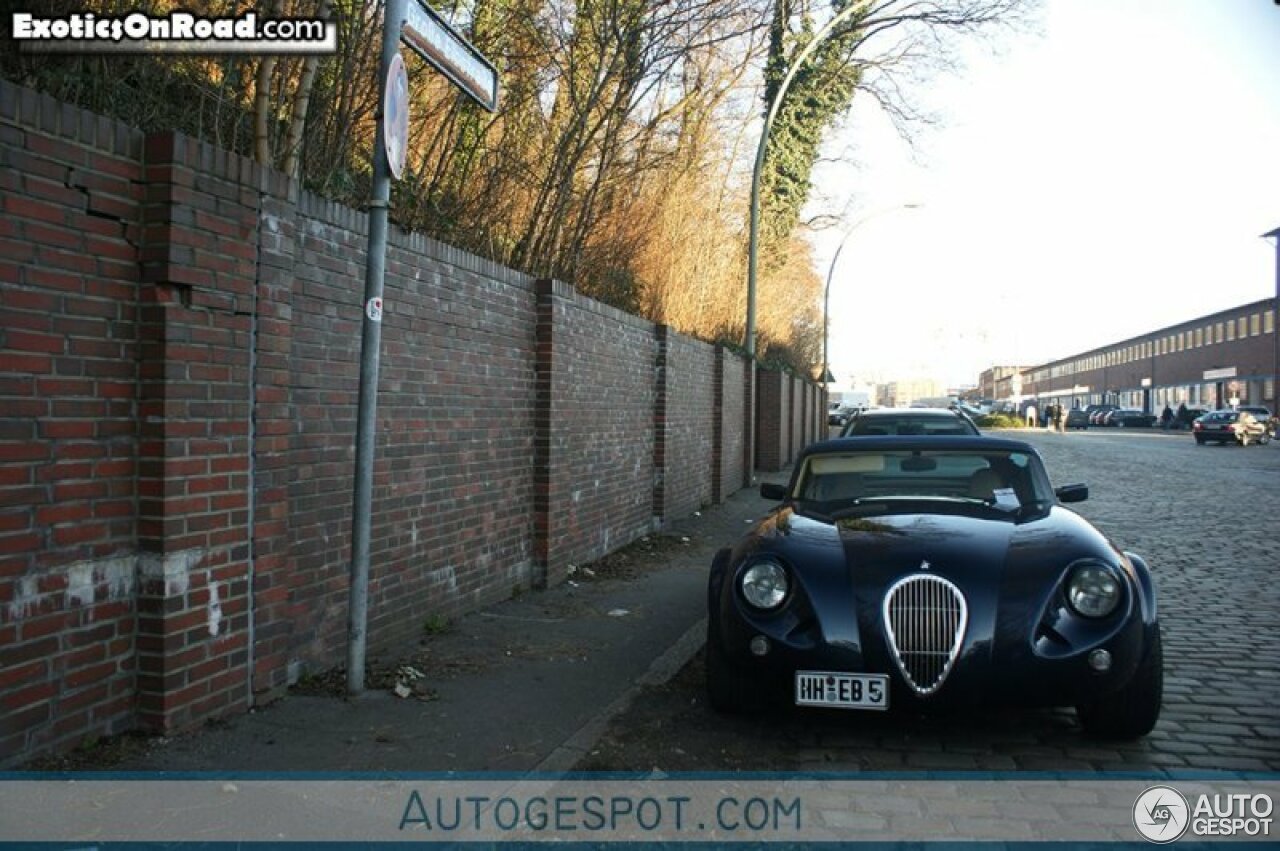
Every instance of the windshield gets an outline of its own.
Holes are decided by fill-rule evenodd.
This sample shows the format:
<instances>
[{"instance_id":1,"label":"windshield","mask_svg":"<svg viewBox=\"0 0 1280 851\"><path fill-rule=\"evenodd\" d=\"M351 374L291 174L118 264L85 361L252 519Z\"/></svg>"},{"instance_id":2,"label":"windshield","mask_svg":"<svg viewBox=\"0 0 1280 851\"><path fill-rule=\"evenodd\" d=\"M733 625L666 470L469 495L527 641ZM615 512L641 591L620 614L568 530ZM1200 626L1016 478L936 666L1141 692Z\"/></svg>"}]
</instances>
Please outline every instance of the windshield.
<instances>
[{"instance_id":1,"label":"windshield","mask_svg":"<svg viewBox=\"0 0 1280 851\"><path fill-rule=\"evenodd\" d=\"M826 515L857 504L892 499L932 500L978 503L1011 509L1051 502L1054 498L1048 479L1038 458L1026 452L981 450L959 451L916 450L887 451L837 451L807 456L795 481L792 498Z\"/></svg>"},{"instance_id":2,"label":"windshield","mask_svg":"<svg viewBox=\"0 0 1280 851\"><path fill-rule=\"evenodd\" d=\"M978 434L978 430L957 415L905 415L877 415L860 417L848 426L843 436L901 435L949 435L953 436Z\"/></svg>"}]
</instances>

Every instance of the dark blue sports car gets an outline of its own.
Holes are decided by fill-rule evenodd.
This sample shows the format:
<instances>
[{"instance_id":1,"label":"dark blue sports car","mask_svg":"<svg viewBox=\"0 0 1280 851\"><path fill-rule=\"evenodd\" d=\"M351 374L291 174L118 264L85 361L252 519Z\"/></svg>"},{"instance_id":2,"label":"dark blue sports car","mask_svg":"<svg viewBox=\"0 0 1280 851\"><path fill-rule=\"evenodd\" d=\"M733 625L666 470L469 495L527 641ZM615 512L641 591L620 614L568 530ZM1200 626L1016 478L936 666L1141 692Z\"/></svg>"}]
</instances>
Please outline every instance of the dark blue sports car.
<instances>
[{"instance_id":1,"label":"dark blue sports car","mask_svg":"<svg viewBox=\"0 0 1280 851\"><path fill-rule=\"evenodd\" d=\"M1075 706L1084 731L1104 738L1132 738L1147 734L1158 720L1162 691L1162 659L1155 591L1149 569L1139 556L1122 551L1076 512L1062 506L1088 498L1085 484L1052 488L1037 451L1026 443L996 437L852 437L813 444L799 456L789 485L762 485L762 495L782 502L733 548L719 551L710 570L706 671L710 702L719 711L751 710L777 698L796 705L860 710L925 709L992 703Z\"/></svg>"}]
</instances>

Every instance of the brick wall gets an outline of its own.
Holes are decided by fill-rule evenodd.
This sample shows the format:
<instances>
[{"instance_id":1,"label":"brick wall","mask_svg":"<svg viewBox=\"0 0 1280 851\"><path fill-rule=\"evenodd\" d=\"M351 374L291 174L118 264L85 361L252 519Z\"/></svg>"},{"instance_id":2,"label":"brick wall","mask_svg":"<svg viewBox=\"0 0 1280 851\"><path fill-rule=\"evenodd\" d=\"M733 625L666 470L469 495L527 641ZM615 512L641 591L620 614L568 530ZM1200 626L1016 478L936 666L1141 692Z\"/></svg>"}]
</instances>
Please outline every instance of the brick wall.
<instances>
[{"instance_id":1,"label":"brick wall","mask_svg":"<svg viewBox=\"0 0 1280 851\"><path fill-rule=\"evenodd\" d=\"M307 194L278 174L179 135L150 136L0 82L0 495L0 765L134 727L173 731L272 698L299 673L345 662L350 523L366 216ZM711 501L722 500L743 484L748 363L732 354L584 298L562 282L537 281L444 245L393 230L388 258L377 423L368 638L373 651L414 635L427 615L455 615L529 587L558 583L569 570Z\"/></svg>"},{"instance_id":2,"label":"brick wall","mask_svg":"<svg viewBox=\"0 0 1280 851\"><path fill-rule=\"evenodd\" d=\"M783 374L774 370L758 369L756 375L757 406L756 411L756 468L763 471L778 471L785 465L786 445L783 386Z\"/></svg>"},{"instance_id":3,"label":"brick wall","mask_svg":"<svg viewBox=\"0 0 1280 851\"><path fill-rule=\"evenodd\" d=\"M718 345L714 350L713 385L714 411L712 461L712 501L718 503L744 485L745 427L747 406L746 389L747 361Z\"/></svg>"},{"instance_id":4,"label":"brick wall","mask_svg":"<svg viewBox=\"0 0 1280 851\"><path fill-rule=\"evenodd\" d=\"M706 462L711 458L715 433L714 420L718 413L715 398L716 347L686 336L664 330L659 339L665 346L665 364L659 378L666 395L663 421L655 424L655 437L665 445L661 463L654 463L662 477L661 500L655 501L655 515L662 520L684 516L713 502L712 480L716 473L715 468Z\"/></svg>"},{"instance_id":5,"label":"brick wall","mask_svg":"<svg viewBox=\"0 0 1280 851\"><path fill-rule=\"evenodd\" d=\"M136 504L138 499L139 246L142 220L142 136L128 128L10 86L0 87L0 518L0 756L79 742L83 736L116 733L132 725L134 717Z\"/></svg>"},{"instance_id":6,"label":"brick wall","mask_svg":"<svg viewBox=\"0 0 1280 851\"><path fill-rule=\"evenodd\" d=\"M542 508L547 518L539 533L540 556L546 571L544 582L552 585L564 578L569 566L590 561L652 530L655 472L653 468L658 336L653 324L579 295L561 281L539 281L539 391L548 404L548 418L541 424L542 463L547 466Z\"/></svg>"}]
</instances>

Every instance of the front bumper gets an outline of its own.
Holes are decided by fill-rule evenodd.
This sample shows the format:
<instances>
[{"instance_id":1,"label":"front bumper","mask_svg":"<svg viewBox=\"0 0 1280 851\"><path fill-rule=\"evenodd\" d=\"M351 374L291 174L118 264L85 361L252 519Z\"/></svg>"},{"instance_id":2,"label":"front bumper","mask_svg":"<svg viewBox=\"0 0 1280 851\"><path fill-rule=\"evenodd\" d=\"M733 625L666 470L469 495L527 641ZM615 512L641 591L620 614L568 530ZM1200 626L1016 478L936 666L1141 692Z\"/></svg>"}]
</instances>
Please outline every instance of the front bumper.
<instances>
[{"instance_id":1,"label":"front bumper","mask_svg":"<svg viewBox=\"0 0 1280 851\"><path fill-rule=\"evenodd\" d=\"M987 636L967 635L947 677L935 693L922 697L911 688L895 663L886 638L877 629L863 630L857 642L827 642L816 622L803 625L784 618L771 620L746 615L734 607L732 612L722 612L708 639L719 642L724 656L738 674L781 703L795 703L794 684L796 671L823 671L888 675L890 686L889 709L920 711L960 706L1067 706L1089 701L1123 686L1132 677L1149 638L1142 622L1134 617L1106 640L1048 658L1036 653L1028 639L999 645ZM1095 648L1109 651L1113 663L1107 672L1098 672L1089 665L1088 656ZM757 635L766 638L770 648L764 656L753 655L748 645Z\"/></svg>"}]
</instances>

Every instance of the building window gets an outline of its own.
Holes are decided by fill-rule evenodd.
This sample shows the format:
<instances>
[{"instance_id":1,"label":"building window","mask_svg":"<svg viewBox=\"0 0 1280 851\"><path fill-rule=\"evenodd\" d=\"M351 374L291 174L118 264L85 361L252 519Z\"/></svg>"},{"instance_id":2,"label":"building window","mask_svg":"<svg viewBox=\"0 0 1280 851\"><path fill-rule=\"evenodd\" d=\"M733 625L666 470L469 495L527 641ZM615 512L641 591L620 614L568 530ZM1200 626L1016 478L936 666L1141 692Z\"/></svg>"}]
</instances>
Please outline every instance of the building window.
<instances>
[{"instance_id":1,"label":"building window","mask_svg":"<svg viewBox=\"0 0 1280 851\"><path fill-rule=\"evenodd\" d=\"M1267 379L1264 383L1264 389L1263 394L1264 398L1269 399L1274 402L1276 401L1275 390L1275 383L1274 379Z\"/></svg>"},{"instance_id":2,"label":"building window","mask_svg":"<svg viewBox=\"0 0 1280 851\"><path fill-rule=\"evenodd\" d=\"M1258 336L1260 333L1260 314L1255 313L1250 316L1250 336Z\"/></svg>"},{"instance_id":3,"label":"building window","mask_svg":"<svg viewBox=\"0 0 1280 851\"><path fill-rule=\"evenodd\" d=\"M1215 324L1214 329L1214 342L1218 344L1222 343L1224 338L1224 332L1223 323L1220 322Z\"/></svg>"},{"instance_id":4,"label":"building window","mask_svg":"<svg viewBox=\"0 0 1280 851\"><path fill-rule=\"evenodd\" d=\"M1226 321L1226 337L1227 341L1234 341L1235 337L1235 321Z\"/></svg>"},{"instance_id":5,"label":"building window","mask_svg":"<svg viewBox=\"0 0 1280 851\"><path fill-rule=\"evenodd\" d=\"M1263 316L1264 333L1269 334L1274 332L1275 311L1267 311Z\"/></svg>"},{"instance_id":6,"label":"building window","mask_svg":"<svg viewBox=\"0 0 1280 851\"><path fill-rule=\"evenodd\" d=\"M1209 345L1213 344L1213 329L1212 325L1208 325L1203 328L1204 336L1204 344Z\"/></svg>"},{"instance_id":7,"label":"building window","mask_svg":"<svg viewBox=\"0 0 1280 851\"><path fill-rule=\"evenodd\" d=\"M1203 345L1203 329L1197 328L1195 331L1195 347L1198 348Z\"/></svg>"},{"instance_id":8,"label":"building window","mask_svg":"<svg viewBox=\"0 0 1280 851\"><path fill-rule=\"evenodd\" d=\"M1243 338L1247 336L1247 317L1242 316L1237 319L1237 337Z\"/></svg>"}]
</instances>

